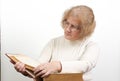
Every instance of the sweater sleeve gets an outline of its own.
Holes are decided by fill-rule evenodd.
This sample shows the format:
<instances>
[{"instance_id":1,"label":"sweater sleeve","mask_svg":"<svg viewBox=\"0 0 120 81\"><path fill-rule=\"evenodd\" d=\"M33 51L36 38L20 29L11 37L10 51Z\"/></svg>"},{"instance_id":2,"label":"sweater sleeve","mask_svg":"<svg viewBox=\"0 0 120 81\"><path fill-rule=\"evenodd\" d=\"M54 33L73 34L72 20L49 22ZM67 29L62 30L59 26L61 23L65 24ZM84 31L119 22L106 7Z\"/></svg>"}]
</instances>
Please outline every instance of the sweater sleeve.
<instances>
[{"instance_id":1,"label":"sweater sleeve","mask_svg":"<svg viewBox=\"0 0 120 81\"><path fill-rule=\"evenodd\" d=\"M77 72L82 73L87 72L91 70L91 69L95 67L98 57L99 53L99 48L97 44L92 42L88 43L88 44L85 48L85 52L84 50L82 57L81 56L80 60L74 61L61 61L62 66L62 70L61 73L79 73Z\"/></svg>"},{"instance_id":2,"label":"sweater sleeve","mask_svg":"<svg viewBox=\"0 0 120 81\"><path fill-rule=\"evenodd\" d=\"M50 40L52 41L49 41L42 51L38 60L41 64L42 63L49 62L52 56L53 47L54 43L54 40Z\"/></svg>"}]
</instances>

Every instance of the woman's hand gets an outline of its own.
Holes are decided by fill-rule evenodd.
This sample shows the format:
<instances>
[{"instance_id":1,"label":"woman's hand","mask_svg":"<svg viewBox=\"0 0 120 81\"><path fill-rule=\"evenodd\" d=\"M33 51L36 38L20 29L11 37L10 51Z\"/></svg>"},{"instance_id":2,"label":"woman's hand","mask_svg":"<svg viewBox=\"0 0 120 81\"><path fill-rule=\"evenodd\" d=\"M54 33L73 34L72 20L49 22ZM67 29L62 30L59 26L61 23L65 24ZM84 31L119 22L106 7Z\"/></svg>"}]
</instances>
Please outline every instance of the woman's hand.
<instances>
[{"instance_id":1,"label":"woman's hand","mask_svg":"<svg viewBox=\"0 0 120 81\"><path fill-rule=\"evenodd\" d=\"M26 76L28 75L25 70L25 64L21 62L18 62L14 64L14 69L15 67L16 71L21 73Z\"/></svg>"},{"instance_id":2,"label":"woman's hand","mask_svg":"<svg viewBox=\"0 0 120 81\"><path fill-rule=\"evenodd\" d=\"M34 73L36 76L37 77L43 77L41 78L46 77L49 75L53 73L60 72L62 68L60 67L62 67L60 62L58 61L53 61L51 62L42 64L38 66L34 69Z\"/></svg>"}]
</instances>

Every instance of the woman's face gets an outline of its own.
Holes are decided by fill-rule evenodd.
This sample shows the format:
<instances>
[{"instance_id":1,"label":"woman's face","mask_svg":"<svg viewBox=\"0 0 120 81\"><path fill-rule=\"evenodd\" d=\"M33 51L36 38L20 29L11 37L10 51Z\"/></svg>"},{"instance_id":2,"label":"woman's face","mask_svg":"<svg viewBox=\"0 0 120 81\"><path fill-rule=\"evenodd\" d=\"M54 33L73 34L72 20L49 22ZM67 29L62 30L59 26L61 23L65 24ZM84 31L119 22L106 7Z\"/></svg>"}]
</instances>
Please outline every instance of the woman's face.
<instances>
[{"instance_id":1,"label":"woman's face","mask_svg":"<svg viewBox=\"0 0 120 81\"><path fill-rule=\"evenodd\" d=\"M64 35L66 39L71 40L76 40L80 39L80 30L79 23L80 25L80 20L77 19L79 18L71 17L67 17L69 18L65 21L64 22Z\"/></svg>"}]
</instances>

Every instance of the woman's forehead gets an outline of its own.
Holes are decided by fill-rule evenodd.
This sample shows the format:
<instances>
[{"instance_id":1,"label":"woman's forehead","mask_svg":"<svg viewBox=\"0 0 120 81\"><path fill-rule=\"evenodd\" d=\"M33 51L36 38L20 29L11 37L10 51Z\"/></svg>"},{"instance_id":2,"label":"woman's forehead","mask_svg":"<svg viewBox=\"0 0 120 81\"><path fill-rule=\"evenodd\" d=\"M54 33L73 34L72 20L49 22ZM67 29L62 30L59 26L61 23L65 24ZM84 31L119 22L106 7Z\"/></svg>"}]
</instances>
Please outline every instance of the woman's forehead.
<instances>
[{"instance_id":1,"label":"woman's forehead","mask_svg":"<svg viewBox=\"0 0 120 81\"><path fill-rule=\"evenodd\" d=\"M81 23L81 19L77 17L73 16L69 16L67 19L67 21L73 22L77 24L80 24Z\"/></svg>"}]
</instances>

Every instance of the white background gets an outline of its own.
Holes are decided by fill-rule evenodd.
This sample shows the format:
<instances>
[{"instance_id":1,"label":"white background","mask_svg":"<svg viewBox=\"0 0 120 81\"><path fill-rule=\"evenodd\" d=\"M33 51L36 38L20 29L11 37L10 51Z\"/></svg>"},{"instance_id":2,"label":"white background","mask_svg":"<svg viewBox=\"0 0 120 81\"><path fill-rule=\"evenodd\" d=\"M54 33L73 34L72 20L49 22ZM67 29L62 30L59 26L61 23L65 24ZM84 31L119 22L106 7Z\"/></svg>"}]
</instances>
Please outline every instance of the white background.
<instances>
[{"instance_id":1,"label":"white background","mask_svg":"<svg viewBox=\"0 0 120 81\"><path fill-rule=\"evenodd\" d=\"M119 0L2 0L1 3L1 48L2 46L1 53L1 66L2 64L1 71L1 81L32 81L31 79L23 77L24 76L14 70L13 65L10 64L9 59L3 54L8 53L20 53L25 54L36 59L39 55L42 49L47 42L51 39L58 36L63 35L63 31L60 24L63 12L67 9L75 5L86 5L91 7L94 11L96 19L97 25L95 31L93 35L93 39L98 43L101 49L101 51L99 59L97 65L95 69L93 69L93 81L120 81L120 29L120 7Z\"/></svg>"}]
</instances>

